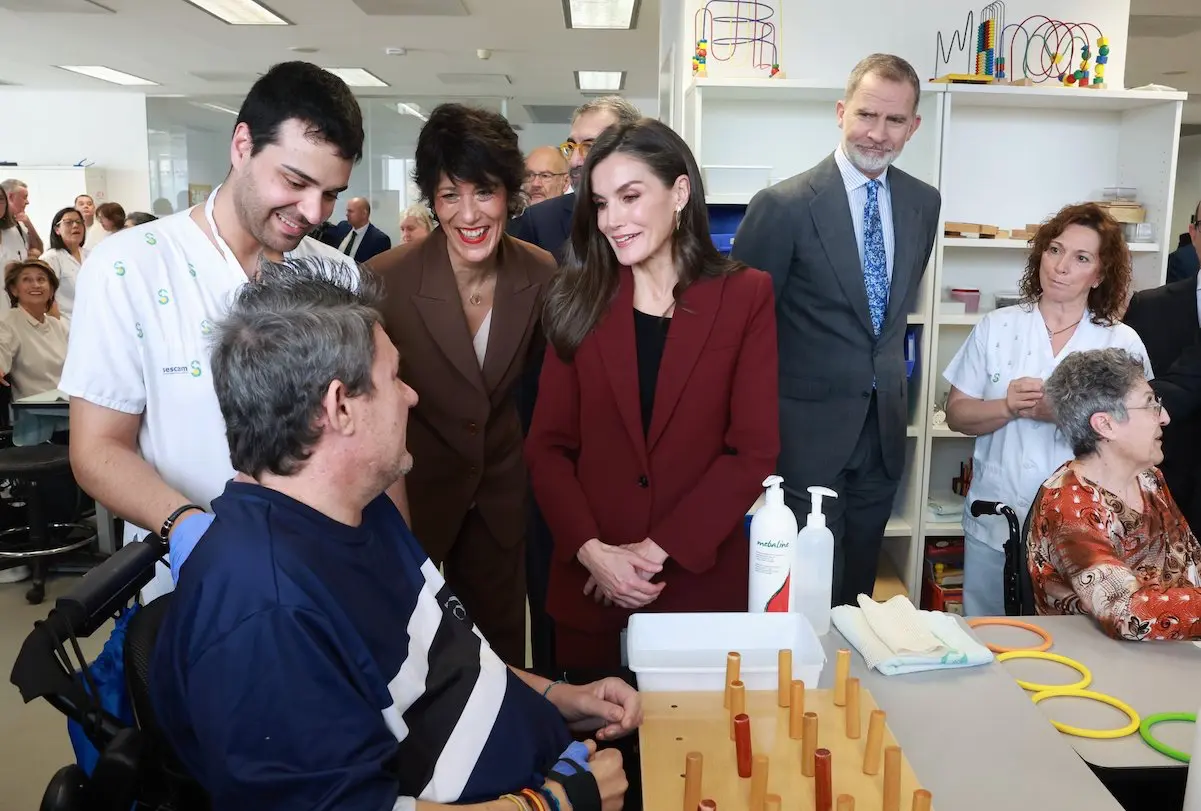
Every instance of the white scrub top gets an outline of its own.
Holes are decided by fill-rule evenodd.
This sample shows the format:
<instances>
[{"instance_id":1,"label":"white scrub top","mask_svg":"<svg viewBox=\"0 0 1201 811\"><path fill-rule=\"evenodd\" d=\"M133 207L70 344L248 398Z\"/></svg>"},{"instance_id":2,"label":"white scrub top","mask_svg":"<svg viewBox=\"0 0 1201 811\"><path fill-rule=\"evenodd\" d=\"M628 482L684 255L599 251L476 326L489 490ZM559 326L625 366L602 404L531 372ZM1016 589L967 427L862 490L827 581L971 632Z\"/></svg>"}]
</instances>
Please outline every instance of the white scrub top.
<instances>
[{"instance_id":1,"label":"white scrub top","mask_svg":"<svg viewBox=\"0 0 1201 811\"><path fill-rule=\"evenodd\" d=\"M0 229L0 285L2 285L3 272L10 262L24 260L28 255L27 245L23 236L15 225L4 229ZM11 308L11 303L6 293L0 295L0 311Z\"/></svg>"},{"instance_id":2,"label":"white scrub top","mask_svg":"<svg viewBox=\"0 0 1201 811\"><path fill-rule=\"evenodd\" d=\"M66 360L59 388L67 394L121 412L143 415L138 435L138 451L155 468L163 480L206 510L233 474L223 420L215 394L209 360L209 339L215 321L226 313L236 291L248 280L243 270L223 255L192 218L188 210L113 234L92 251L79 275ZM289 258L324 254L345 263L348 259L331 247L306 237ZM160 564L156 578L142 593L147 601L173 588L169 569ZM138 528L126 522L125 543L159 528Z\"/></svg>"},{"instance_id":3,"label":"white scrub top","mask_svg":"<svg viewBox=\"0 0 1201 811\"><path fill-rule=\"evenodd\" d=\"M59 288L55 296L61 314L64 319L70 320L73 310L77 280L81 266L67 250L51 249L42 254L39 258L51 266L59 280ZM86 245L80 249L82 259L86 262L90 250Z\"/></svg>"},{"instance_id":4,"label":"white scrub top","mask_svg":"<svg viewBox=\"0 0 1201 811\"><path fill-rule=\"evenodd\" d=\"M1003 399L1012 380L1022 377L1036 377L1045 381L1063 358L1076 351L1118 347L1142 358L1148 380L1153 376L1145 347L1133 329L1120 322L1106 328L1093 323L1088 311L1059 355L1053 357L1044 319L1033 305L1018 305L997 309L983 316L942 375L948 382L969 397L986 400ZM965 534L1000 551L1008 538L1008 524L995 516L971 517L970 505L973 500L1001 501L1012 507L1022 523L1040 486L1061 464L1073 458L1072 448L1054 424L1020 417L991 433L977 437L974 444L972 482L965 504L963 524Z\"/></svg>"}]
</instances>

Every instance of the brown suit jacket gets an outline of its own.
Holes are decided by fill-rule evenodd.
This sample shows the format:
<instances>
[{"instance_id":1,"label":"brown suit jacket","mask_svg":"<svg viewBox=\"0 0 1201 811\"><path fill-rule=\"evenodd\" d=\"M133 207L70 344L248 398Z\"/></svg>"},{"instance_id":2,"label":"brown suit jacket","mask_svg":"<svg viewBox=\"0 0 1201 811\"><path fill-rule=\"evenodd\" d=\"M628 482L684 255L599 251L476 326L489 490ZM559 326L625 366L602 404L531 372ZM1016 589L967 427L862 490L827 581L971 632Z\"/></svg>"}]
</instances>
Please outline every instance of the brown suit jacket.
<instances>
[{"instance_id":1,"label":"brown suit jacket","mask_svg":"<svg viewBox=\"0 0 1201 811\"><path fill-rule=\"evenodd\" d=\"M550 253L508 236L502 236L488 345L482 371L476 357L449 258L445 231L438 229L418 243L392 249L373 258L367 266L382 276L386 287L384 310L385 330L400 352L402 376L420 397L408 420L407 444L415 465L405 479L414 532L434 562L441 563L454 543L467 511L474 504L493 535L504 546L517 546L524 537L527 488L527 474L522 455L523 435L513 392L530 354L544 351L540 323L543 294L557 267Z\"/></svg>"}]
</instances>

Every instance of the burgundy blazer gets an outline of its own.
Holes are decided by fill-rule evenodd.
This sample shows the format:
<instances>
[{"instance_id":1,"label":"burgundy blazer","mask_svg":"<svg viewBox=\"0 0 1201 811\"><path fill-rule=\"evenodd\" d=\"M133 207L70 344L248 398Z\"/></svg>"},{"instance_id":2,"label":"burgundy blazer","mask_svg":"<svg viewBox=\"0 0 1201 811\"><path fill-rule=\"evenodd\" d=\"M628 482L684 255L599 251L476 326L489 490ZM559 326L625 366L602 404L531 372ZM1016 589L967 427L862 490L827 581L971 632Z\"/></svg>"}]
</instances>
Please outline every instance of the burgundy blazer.
<instances>
[{"instance_id":1,"label":"burgundy blazer","mask_svg":"<svg viewBox=\"0 0 1201 811\"><path fill-rule=\"evenodd\" d=\"M555 539L547 607L558 623L594 633L624 627L631 612L615 606L603 607L582 593L589 573L575 555L589 538L618 546L651 538L670 556L656 580L668 585L644 611L746 611L749 553L743 518L776 465L779 450L777 338L771 276L754 268L694 283L682 294L669 329L658 377L650 429L643 438L635 341L632 271L624 268L613 304L567 364L547 348L531 430L525 448L534 494Z\"/></svg>"}]
</instances>

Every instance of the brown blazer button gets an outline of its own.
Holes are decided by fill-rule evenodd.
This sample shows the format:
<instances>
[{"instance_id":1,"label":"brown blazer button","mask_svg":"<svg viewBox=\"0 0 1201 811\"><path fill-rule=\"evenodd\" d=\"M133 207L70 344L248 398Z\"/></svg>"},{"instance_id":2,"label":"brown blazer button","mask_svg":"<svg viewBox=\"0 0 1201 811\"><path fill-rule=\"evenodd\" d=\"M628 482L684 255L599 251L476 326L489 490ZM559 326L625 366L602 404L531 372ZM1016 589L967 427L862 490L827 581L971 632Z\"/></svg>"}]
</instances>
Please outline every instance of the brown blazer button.
<instances>
[{"instance_id":1,"label":"brown blazer button","mask_svg":"<svg viewBox=\"0 0 1201 811\"><path fill-rule=\"evenodd\" d=\"M466 429L469 435L474 436L478 433L478 425L474 422L470 422L466 424Z\"/></svg>"},{"instance_id":2,"label":"brown blazer button","mask_svg":"<svg viewBox=\"0 0 1201 811\"><path fill-rule=\"evenodd\" d=\"M640 488L645 488L649 487L649 482L648 478L644 475L639 478L637 483Z\"/></svg>"}]
</instances>

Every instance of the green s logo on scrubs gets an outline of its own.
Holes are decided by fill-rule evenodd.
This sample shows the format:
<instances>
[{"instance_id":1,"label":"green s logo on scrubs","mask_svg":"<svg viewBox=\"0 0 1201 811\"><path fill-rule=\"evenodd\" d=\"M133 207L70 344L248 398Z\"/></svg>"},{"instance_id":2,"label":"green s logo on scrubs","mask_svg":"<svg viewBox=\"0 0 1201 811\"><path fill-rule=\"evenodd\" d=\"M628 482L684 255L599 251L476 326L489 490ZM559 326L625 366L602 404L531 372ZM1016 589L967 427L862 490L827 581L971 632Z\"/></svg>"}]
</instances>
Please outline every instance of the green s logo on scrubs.
<instances>
[{"instance_id":1,"label":"green s logo on scrubs","mask_svg":"<svg viewBox=\"0 0 1201 811\"><path fill-rule=\"evenodd\" d=\"M199 361L192 361L190 364L190 372L191 376L196 377L200 377L202 373L201 367Z\"/></svg>"},{"instance_id":2,"label":"green s logo on scrubs","mask_svg":"<svg viewBox=\"0 0 1201 811\"><path fill-rule=\"evenodd\" d=\"M120 276L124 276L126 273L126 267L122 261L117 261L113 265L116 275Z\"/></svg>"},{"instance_id":3,"label":"green s logo on scrubs","mask_svg":"<svg viewBox=\"0 0 1201 811\"><path fill-rule=\"evenodd\" d=\"M158 296L157 301L162 305L167 305L170 301L167 289L160 289L158 292Z\"/></svg>"},{"instance_id":4,"label":"green s logo on scrubs","mask_svg":"<svg viewBox=\"0 0 1201 811\"><path fill-rule=\"evenodd\" d=\"M152 246L157 244L157 240L153 233L145 233L145 240L147 244Z\"/></svg>"}]
</instances>

